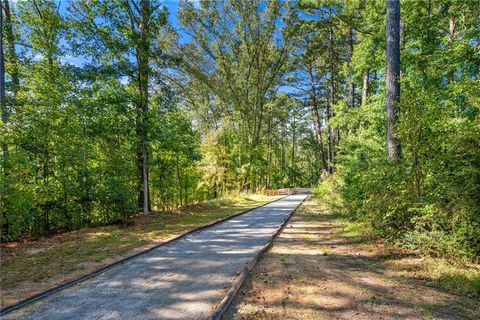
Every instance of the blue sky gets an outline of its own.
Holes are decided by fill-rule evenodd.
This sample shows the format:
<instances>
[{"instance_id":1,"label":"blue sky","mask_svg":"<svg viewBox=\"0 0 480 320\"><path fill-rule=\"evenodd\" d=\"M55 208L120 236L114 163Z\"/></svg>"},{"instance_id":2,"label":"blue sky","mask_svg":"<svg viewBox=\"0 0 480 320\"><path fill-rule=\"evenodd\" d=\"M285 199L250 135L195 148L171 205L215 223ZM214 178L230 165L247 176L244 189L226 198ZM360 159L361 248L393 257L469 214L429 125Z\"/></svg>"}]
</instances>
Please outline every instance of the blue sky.
<instances>
[{"instance_id":1,"label":"blue sky","mask_svg":"<svg viewBox=\"0 0 480 320\"><path fill-rule=\"evenodd\" d=\"M167 8L169 12L169 21L174 27L178 27L178 21L176 15L177 12L179 8L179 1L175 0L167 0L163 2L164 4Z\"/></svg>"}]
</instances>

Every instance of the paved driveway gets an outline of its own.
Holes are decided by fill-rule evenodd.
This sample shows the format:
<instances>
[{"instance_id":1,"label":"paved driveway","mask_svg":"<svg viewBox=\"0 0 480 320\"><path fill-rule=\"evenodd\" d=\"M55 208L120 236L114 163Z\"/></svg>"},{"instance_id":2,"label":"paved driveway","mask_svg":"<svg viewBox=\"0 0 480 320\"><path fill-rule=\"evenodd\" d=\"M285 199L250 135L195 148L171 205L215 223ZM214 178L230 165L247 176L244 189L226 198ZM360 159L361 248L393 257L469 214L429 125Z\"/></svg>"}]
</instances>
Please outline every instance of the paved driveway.
<instances>
[{"instance_id":1,"label":"paved driveway","mask_svg":"<svg viewBox=\"0 0 480 320\"><path fill-rule=\"evenodd\" d=\"M182 319L204 319L209 317L225 295L244 266L254 258L264 245L268 243L275 232L307 195L293 195L194 233L144 254L106 271L95 277L43 299L6 316L5 319Z\"/></svg>"}]
</instances>

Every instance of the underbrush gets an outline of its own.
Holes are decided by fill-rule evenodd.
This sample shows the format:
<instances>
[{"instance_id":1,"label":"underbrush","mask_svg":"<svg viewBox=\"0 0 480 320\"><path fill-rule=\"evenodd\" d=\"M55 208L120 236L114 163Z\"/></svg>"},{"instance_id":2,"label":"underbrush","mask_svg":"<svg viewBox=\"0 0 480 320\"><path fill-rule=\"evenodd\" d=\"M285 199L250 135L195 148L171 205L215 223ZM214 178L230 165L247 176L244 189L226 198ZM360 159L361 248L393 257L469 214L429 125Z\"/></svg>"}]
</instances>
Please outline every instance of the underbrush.
<instances>
[{"instance_id":1,"label":"underbrush","mask_svg":"<svg viewBox=\"0 0 480 320\"><path fill-rule=\"evenodd\" d=\"M441 259L428 258L423 261L422 269L426 274L432 283L434 285L446 290L453 291L460 294L468 295L480 298L480 265L466 264L457 263Z\"/></svg>"},{"instance_id":2,"label":"underbrush","mask_svg":"<svg viewBox=\"0 0 480 320\"><path fill-rule=\"evenodd\" d=\"M480 259L479 255L480 235L480 228L473 219L470 223L459 221L454 221L447 225L444 213L430 210L411 210L407 212L395 211L399 208L406 207L406 201L402 204L397 203L389 205L387 201L394 201L385 195L377 194L377 198L359 195L360 201L346 204L346 199L351 199L352 195L346 196L342 193L353 186L345 187L345 183L338 175L325 178L314 191L320 202L344 221L344 228L338 232L358 242L381 242L381 245L389 250L401 252L407 250L422 261L420 265L408 266L406 262L401 262L402 268L409 269L409 277L419 277L442 289L465 295L480 297ZM405 223L401 223L401 219L409 219Z\"/></svg>"},{"instance_id":3,"label":"underbrush","mask_svg":"<svg viewBox=\"0 0 480 320\"><path fill-rule=\"evenodd\" d=\"M384 172L377 175L364 176L356 172L350 172L324 177L323 181L314 191L316 195L329 210L341 215L344 219L354 223L368 226L371 234L384 239L389 243L399 245L417 252L425 256L448 259L466 263L480 263L480 217L472 205L451 204L443 207L440 201L447 201L433 196L420 198L410 195L407 186L406 178L401 176L401 172L393 172L386 167Z\"/></svg>"},{"instance_id":4,"label":"underbrush","mask_svg":"<svg viewBox=\"0 0 480 320\"><path fill-rule=\"evenodd\" d=\"M222 197L209 200L204 204L211 207L216 207L229 206L233 204L243 204L254 203L260 201L266 201L269 197L261 194L243 193L238 192L234 191L230 191Z\"/></svg>"},{"instance_id":5,"label":"underbrush","mask_svg":"<svg viewBox=\"0 0 480 320\"><path fill-rule=\"evenodd\" d=\"M416 250L426 256L437 257L465 262L465 263L472 262L480 263L480 258L470 246L469 248L468 238L468 234L463 233L462 230L452 233L448 233L437 230L433 230L429 231L425 230L414 230L405 233L403 237L399 239L398 243L404 247ZM473 229L470 231L473 236ZM480 232L479 228L476 232Z\"/></svg>"},{"instance_id":6,"label":"underbrush","mask_svg":"<svg viewBox=\"0 0 480 320\"><path fill-rule=\"evenodd\" d=\"M234 203L235 201L231 199L222 198L219 198L215 199L208 200L206 204L211 207L218 207L230 205Z\"/></svg>"}]
</instances>

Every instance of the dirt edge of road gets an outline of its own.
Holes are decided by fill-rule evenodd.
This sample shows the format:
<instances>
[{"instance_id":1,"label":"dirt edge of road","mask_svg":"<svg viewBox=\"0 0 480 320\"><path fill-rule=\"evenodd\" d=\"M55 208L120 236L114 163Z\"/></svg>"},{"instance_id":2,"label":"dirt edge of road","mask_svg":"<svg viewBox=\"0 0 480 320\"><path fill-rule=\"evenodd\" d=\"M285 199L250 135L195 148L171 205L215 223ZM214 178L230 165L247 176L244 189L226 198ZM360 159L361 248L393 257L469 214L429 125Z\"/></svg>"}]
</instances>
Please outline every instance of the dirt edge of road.
<instances>
[{"instance_id":1,"label":"dirt edge of road","mask_svg":"<svg viewBox=\"0 0 480 320\"><path fill-rule=\"evenodd\" d=\"M272 246L276 238L283 230L297 209L308 199L308 195L290 214L274 233L268 243L264 245L254 258L248 263L244 267L220 303L217 305L213 314L210 318L210 320L220 320L228 309L233 300L236 296L247 278L249 274L258 262L263 256Z\"/></svg>"}]
</instances>

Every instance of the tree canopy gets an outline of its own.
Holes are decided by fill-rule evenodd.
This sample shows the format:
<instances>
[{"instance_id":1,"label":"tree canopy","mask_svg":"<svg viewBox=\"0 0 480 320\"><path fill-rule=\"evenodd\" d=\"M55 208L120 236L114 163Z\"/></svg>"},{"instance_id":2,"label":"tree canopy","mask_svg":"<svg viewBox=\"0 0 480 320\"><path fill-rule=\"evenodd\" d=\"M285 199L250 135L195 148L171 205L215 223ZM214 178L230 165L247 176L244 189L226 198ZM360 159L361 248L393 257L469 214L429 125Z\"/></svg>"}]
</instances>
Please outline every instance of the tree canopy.
<instances>
[{"instance_id":1,"label":"tree canopy","mask_svg":"<svg viewBox=\"0 0 480 320\"><path fill-rule=\"evenodd\" d=\"M236 192L257 192L275 188L316 187L328 205L354 219L364 221L383 237L432 252L471 260L480 253L480 87L479 74L480 4L476 1L417 1L311 0L239 1L235 0L183 1L173 7L159 0L81 0L73 1L33 0L19 1L1 0L1 169L1 211L2 241L103 224L124 223L128 216L141 212L168 210Z\"/></svg>"}]
</instances>

